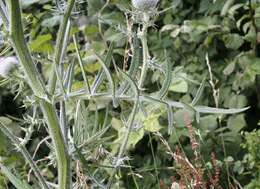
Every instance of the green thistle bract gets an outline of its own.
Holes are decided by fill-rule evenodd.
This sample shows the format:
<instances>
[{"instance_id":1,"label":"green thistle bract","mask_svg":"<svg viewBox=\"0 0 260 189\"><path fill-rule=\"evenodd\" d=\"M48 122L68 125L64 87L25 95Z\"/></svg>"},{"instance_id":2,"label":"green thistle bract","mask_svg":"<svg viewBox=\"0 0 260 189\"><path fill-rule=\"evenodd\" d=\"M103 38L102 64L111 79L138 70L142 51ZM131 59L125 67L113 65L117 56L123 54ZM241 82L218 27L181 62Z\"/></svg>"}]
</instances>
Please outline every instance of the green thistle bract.
<instances>
[{"instance_id":1,"label":"green thistle bract","mask_svg":"<svg viewBox=\"0 0 260 189\"><path fill-rule=\"evenodd\" d=\"M159 0L132 0L132 4L134 8L135 7L136 9L143 10L150 10L155 8Z\"/></svg>"}]
</instances>

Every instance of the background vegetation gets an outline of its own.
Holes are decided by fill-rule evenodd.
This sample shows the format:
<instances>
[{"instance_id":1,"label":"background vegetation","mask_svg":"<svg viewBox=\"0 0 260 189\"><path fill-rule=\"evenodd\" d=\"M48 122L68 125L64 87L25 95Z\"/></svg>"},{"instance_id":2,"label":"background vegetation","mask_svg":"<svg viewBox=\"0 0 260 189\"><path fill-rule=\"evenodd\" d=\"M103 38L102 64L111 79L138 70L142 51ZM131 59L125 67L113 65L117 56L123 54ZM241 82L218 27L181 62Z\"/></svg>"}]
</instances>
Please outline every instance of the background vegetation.
<instances>
[{"instance_id":1,"label":"background vegetation","mask_svg":"<svg viewBox=\"0 0 260 189\"><path fill-rule=\"evenodd\" d=\"M165 64L165 49L167 53L167 60L171 62L172 74L167 98L187 104L185 109L174 108L174 126L172 134L168 135L168 114L163 105L156 103L145 103L143 112L136 113L137 119L127 145L127 156L121 157L122 163L112 188L140 188L144 189L165 188L260 188L260 133L258 129L260 121L260 2L256 0L176 0L172 1L161 0L158 5L158 14L154 15L154 25L148 29L148 44L151 58L149 71L144 84L145 92L152 94L159 90L163 84L164 78L161 69ZM63 62L64 68L74 70L71 92L84 88L85 82L77 57L77 44L83 60L84 69L91 84L101 68L100 61L95 55L98 54L105 58L109 52L109 48L114 42L113 59L109 69L116 83L121 83L117 67L127 71L131 65L131 36L128 28L135 32L140 24L132 22L130 1L126 0L78 0L71 17L72 26L69 34L70 38L67 47L67 55ZM125 129L124 125L132 107L130 102L122 102L116 107L108 100L89 101L85 100L77 101L72 99L66 103L68 123L73 131L73 140L80 148L75 147L73 153L73 179L75 188L101 188L111 173L118 147L122 144ZM0 118L16 136L24 138L24 144L41 170L42 174L50 181L57 180L56 164L52 145L46 129L45 122L28 86L21 70L17 69L8 80L2 80L0 96ZM62 3L49 0L22 0L23 20L27 43L39 70L45 79L50 78L52 61L55 50L55 43L64 8ZM29 165L25 163L21 155L5 136L0 131L0 162L6 166L16 175L36 188L35 177L31 172ZM197 95L198 90L201 92L196 104L219 108L242 108L250 105L250 109L242 113L232 115L212 114L201 114L200 118L188 105ZM0 35L0 56L15 55L8 39L8 34L0 21L2 28ZM0 188L14 188L5 175L0 174ZM101 93L111 88L108 81L100 86ZM58 103L57 108L60 112L62 107Z\"/></svg>"}]
</instances>

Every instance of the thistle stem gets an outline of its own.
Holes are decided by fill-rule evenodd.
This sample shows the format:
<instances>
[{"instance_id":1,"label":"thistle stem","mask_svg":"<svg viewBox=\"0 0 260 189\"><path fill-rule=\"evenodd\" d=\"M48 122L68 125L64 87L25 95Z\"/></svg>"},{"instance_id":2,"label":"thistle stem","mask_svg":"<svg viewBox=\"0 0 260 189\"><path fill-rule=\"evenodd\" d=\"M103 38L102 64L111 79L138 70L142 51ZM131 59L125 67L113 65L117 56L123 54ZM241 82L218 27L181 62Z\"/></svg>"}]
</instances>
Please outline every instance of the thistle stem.
<instances>
[{"instance_id":1,"label":"thistle stem","mask_svg":"<svg viewBox=\"0 0 260 189\"><path fill-rule=\"evenodd\" d=\"M2 1L2 0L0 2L0 15L4 24L8 27L9 26L9 22L6 11L5 6Z\"/></svg>"},{"instance_id":2,"label":"thistle stem","mask_svg":"<svg viewBox=\"0 0 260 189\"><path fill-rule=\"evenodd\" d=\"M53 94L55 91L57 80L57 76L55 72L55 66L60 65L63 59L64 51L66 48L63 47L67 45L66 43L66 39L64 42L64 40L66 37L66 33L68 34L67 30L70 28L70 23L69 19L71 15L75 2L75 0L68 0L67 7L64 14L62 22L59 29L56 43L54 59L53 60L53 70L50 81L49 86L49 90L50 94Z\"/></svg>"},{"instance_id":3,"label":"thistle stem","mask_svg":"<svg viewBox=\"0 0 260 189\"><path fill-rule=\"evenodd\" d=\"M33 61L25 40L23 32L21 13L20 5L19 0L7 0L10 13L10 38L12 43L28 81L29 85L31 88L35 96L39 99L38 101L43 113L45 119L47 123L49 132L53 142L57 160L58 169L58 173L59 189L71 189L70 161L70 160L63 136L61 131L55 108L48 100L48 94L40 76Z\"/></svg>"},{"instance_id":4,"label":"thistle stem","mask_svg":"<svg viewBox=\"0 0 260 189\"><path fill-rule=\"evenodd\" d=\"M0 121L0 130L11 140L21 153L24 157L25 159L28 163L34 172L35 175L41 184L42 188L45 189L49 189L48 185L47 185L46 181L41 174L40 170L39 169L33 160L31 156L25 147L25 145L20 142L17 137L12 134L12 133L5 124Z\"/></svg>"},{"instance_id":5,"label":"thistle stem","mask_svg":"<svg viewBox=\"0 0 260 189\"><path fill-rule=\"evenodd\" d=\"M148 16L145 12L144 14L144 22L142 30L139 33L139 37L141 41L143 54L143 65L142 67L140 79L138 87L140 89L142 89L144 81L145 81L147 73L148 67L149 53L147 41L147 31L149 26L148 21L149 23L149 14Z\"/></svg>"}]
</instances>

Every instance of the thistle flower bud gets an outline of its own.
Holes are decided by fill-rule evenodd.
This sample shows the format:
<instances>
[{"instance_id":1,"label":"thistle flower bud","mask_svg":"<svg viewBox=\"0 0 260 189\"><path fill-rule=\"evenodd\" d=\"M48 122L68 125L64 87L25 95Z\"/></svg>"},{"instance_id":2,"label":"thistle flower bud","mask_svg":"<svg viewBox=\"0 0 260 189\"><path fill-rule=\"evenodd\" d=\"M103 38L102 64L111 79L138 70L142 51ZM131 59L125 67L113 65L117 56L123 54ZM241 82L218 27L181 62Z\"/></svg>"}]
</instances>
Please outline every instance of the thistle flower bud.
<instances>
[{"instance_id":1,"label":"thistle flower bud","mask_svg":"<svg viewBox=\"0 0 260 189\"><path fill-rule=\"evenodd\" d=\"M143 10L150 10L155 8L159 0L132 0L132 4L134 8L135 7L136 9Z\"/></svg>"},{"instance_id":2,"label":"thistle flower bud","mask_svg":"<svg viewBox=\"0 0 260 189\"><path fill-rule=\"evenodd\" d=\"M9 74L12 69L13 68L17 65L19 64L19 63L16 57L0 57L0 76L6 78L7 78Z\"/></svg>"}]
</instances>

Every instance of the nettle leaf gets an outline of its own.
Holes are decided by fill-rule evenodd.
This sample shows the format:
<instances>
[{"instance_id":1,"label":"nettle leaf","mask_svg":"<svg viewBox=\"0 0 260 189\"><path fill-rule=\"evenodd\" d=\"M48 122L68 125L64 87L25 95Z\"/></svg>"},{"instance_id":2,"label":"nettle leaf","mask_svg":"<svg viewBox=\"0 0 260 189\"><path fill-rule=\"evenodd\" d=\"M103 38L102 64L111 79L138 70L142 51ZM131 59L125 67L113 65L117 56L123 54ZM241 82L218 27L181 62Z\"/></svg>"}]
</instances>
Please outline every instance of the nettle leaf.
<instances>
[{"instance_id":1,"label":"nettle leaf","mask_svg":"<svg viewBox=\"0 0 260 189\"><path fill-rule=\"evenodd\" d=\"M246 106L247 104L247 100L246 96L242 95L232 95L232 97L230 98L225 99L225 105L230 108L241 108Z\"/></svg>"},{"instance_id":2,"label":"nettle leaf","mask_svg":"<svg viewBox=\"0 0 260 189\"><path fill-rule=\"evenodd\" d=\"M124 44L125 40L124 41L125 37L123 34L124 33L119 33L119 32L114 30L113 28L109 28L104 34L105 37L107 41L112 41L119 42Z\"/></svg>"},{"instance_id":3,"label":"nettle leaf","mask_svg":"<svg viewBox=\"0 0 260 189\"><path fill-rule=\"evenodd\" d=\"M246 123L245 118L243 114L239 114L241 115L236 115L232 116L228 119L228 123L227 124L229 129L234 132L237 133L239 133L241 130L242 129L246 126Z\"/></svg>"},{"instance_id":4,"label":"nettle leaf","mask_svg":"<svg viewBox=\"0 0 260 189\"><path fill-rule=\"evenodd\" d=\"M229 34L224 36L223 37L223 41L224 41L227 48L237 50L244 42L243 38L241 38L243 37L237 34Z\"/></svg>"},{"instance_id":5,"label":"nettle leaf","mask_svg":"<svg viewBox=\"0 0 260 189\"><path fill-rule=\"evenodd\" d=\"M157 132L162 128L159 122L159 117L163 114L159 113L152 113L150 114L145 118L143 122L143 126L146 131L153 132Z\"/></svg>"},{"instance_id":6,"label":"nettle leaf","mask_svg":"<svg viewBox=\"0 0 260 189\"><path fill-rule=\"evenodd\" d=\"M254 82L255 80L256 75L260 74L260 58L258 58L251 54L244 54L238 58L237 61L237 62L242 69L244 73L244 77L243 78L244 80Z\"/></svg>"},{"instance_id":7,"label":"nettle leaf","mask_svg":"<svg viewBox=\"0 0 260 189\"><path fill-rule=\"evenodd\" d=\"M183 74L179 74L184 77L173 76L172 82L169 88L169 91L180 93L186 93L188 90L188 84L186 80L183 78L186 78L187 75L185 73L181 73Z\"/></svg>"},{"instance_id":8,"label":"nettle leaf","mask_svg":"<svg viewBox=\"0 0 260 189\"><path fill-rule=\"evenodd\" d=\"M143 138L144 134L144 129L142 128L138 128L140 129L133 129L130 133L128 140L127 147L127 149L132 148L134 148L137 143ZM125 132L127 132L127 128L124 125L122 121L115 118L112 118L111 124L114 129L118 131L118 137L115 143L120 144L122 144L123 138L124 140Z\"/></svg>"},{"instance_id":9,"label":"nettle leaf","mask_svg":"<svg viewBox=\"0 0 260 189\"><path fill-rule=\"evenodd\" d=\"M171 31L177 28L179 28L179 26L174 24L166 24L168 25L164 25L160 31L162 34L162 32Z\"/></svg>"},{"instance_id":10,"label":"nettle leaf","mask_svg":"<svg viewBox=\"0 0 260 189\"><path fill-rule=\"evenodd\" d=\"M53 51L53 47L51 43L50 43L52 39L52 35L50 34L44 34L46 35L42 35L36 36L38 37L34 40L30 42L29 47L32 52L37 52L48 53L52 53Z\"/></svg>"},{"instance_id":11,"label":"nettle leaf","mask_svg":"<svg viewBox=\"0 0 260 189\"><path fill-rule=\"evenodd\" d=\"M123 14L119 12L113 11L112 12L107 14L103 14L101 19L102 21L103 22L112 26L120 25L125 22L125 18Z\"/></svg>"},{"instance_id":12,"label":"nettle leaf","mask_svg":"<svg viewBox=\"0 0 260 189\"><path fill-rule=\"evenodd\" d=\"M44 19L41 24L43 27L49 27L51 28L58 25L58 23L59 25L62 19L62 16L60 15L53 15L52 17Z\"/></svg>"},{"instance_id":13,"label":"nettle leaf","mask_svg":"<svg viewBox=\"0 0 260 189\"><path fill-rule=\"evenodd\" d=\"M230 75L232 72L233 74L233 72L235 69L235 65L236 65L235 61L233 61L229 64L228 65L223 71L224 74L226 75Z\"/></svg>"},{"instance_id":14,"label":"nettle leaf","mask_svg":"<svg viewBox=\"0 0 260 189\"><path fill-rule=\"evenodd\" d=\"M217 116L213 115L207 115L209 116L204 116L200 118L200 125L199 123L200 128L204 131L206 130L210 131L214 131L218 126L217 120Z\"/></svg>"},{"instance_id":15,"label":"nettle leaf","mask_svg":"<svg viewBox=\"0 0 260 189\"><path fill-rule=\"evenodd\" d=\"M98 26L94 25L88 25L85 29L84 31L85 35L89 37L89 38L93 38L94 37L98 34L99 30Z\"/></svg>"}]
</instances>

